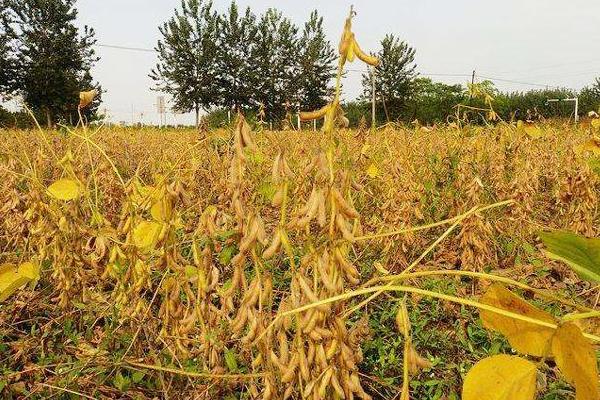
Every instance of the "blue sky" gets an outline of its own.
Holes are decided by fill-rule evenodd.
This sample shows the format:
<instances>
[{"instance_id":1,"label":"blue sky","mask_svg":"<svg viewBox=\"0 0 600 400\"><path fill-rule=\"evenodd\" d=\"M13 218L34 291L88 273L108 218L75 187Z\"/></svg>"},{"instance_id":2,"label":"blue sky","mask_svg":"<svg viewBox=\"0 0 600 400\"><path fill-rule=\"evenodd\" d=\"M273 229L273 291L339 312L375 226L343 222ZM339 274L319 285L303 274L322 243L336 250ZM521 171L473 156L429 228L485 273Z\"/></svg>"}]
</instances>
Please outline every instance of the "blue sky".
<instances>
[{"instance_id":1,"label":"blue sky","mask_svg":"<svg viewBox=\"0 0 600 400\"><path fill-rule=\"evenodd\" d=\"M377 50L379 41L387 33L394 33L417 49L416 60L419 72L433 74L470 74L474 68L480 75L521 82L566 86L578 89L592 82L594 77L600 76L600 2L591 0L505 0L501 1L475 0L412 0L352 0L279 0L238 0L240 7L249 6L258 14L270 7L276 7L300 26L314 8L324 17L325 29L332 43L336 44L351 3L359 14L354 20L353 29L362 47L370 51ZM107 91L104 105L113 121L158 121L155 106L157 93L150 91L151 82L147 75L157 60L153 52L139 52L100 47L97 52L101 58L94 70L94 75ZM179 0L78 0L79 23L95 27L99 44L153 48L159 38L158 26L170 17ZM360 73L350 72L345 82L346 98L354 98L360 93ZM536 87L497 80L497 88L504 90L523 90ZM465 83L467 77L435 75L433 79L451 83ZM192 119L190 115L169 116L169 122L189 123ZM226 9L230 1L214 0L218 10ZM364 65L356 62L348 68L365 69Z\"/></svg>"}]
</instances>

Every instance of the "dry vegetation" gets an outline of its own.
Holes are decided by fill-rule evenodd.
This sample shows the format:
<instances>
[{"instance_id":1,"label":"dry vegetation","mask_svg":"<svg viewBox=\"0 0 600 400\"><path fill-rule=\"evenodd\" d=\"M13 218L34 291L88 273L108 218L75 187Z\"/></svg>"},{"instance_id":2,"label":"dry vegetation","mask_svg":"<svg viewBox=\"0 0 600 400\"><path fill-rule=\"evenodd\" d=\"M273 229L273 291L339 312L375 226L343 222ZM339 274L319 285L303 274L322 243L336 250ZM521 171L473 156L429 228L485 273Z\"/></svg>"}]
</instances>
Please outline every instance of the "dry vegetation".
<instances>
[{"instance_id":1,"label":"dry vegetation","mask_svg":"<svg viewBox=\"0 0 600 400\"><path fill-rule=\"evenodd\" d=\"M483 329L475 308L469 306L496 277L554 315L594 309L600 292L562 265L543 257L536 232L550 228L564 228L590 236L598 235L598 177L575 147L589 140L591 128L552 124L541 126L534 137L519 127L502 123L495 127L399 128L390 126L373 132L252 132L242 118L234 128L200 135L194 131L107 128L54 131L3 131L0 147L0 268L27 263L40 267L39 278L0 304L0 392L5 398L76 397L78 393L107 398L394 398L410 388L412 399L458 399L464 374L480 357L511 351L505 339ZM537 389L547 399L572 398L572 388L556 377L553 363L539 367L549 376ZM579 323L592 341L599 332L596 318Z\"/></svg>"}]
</instances>

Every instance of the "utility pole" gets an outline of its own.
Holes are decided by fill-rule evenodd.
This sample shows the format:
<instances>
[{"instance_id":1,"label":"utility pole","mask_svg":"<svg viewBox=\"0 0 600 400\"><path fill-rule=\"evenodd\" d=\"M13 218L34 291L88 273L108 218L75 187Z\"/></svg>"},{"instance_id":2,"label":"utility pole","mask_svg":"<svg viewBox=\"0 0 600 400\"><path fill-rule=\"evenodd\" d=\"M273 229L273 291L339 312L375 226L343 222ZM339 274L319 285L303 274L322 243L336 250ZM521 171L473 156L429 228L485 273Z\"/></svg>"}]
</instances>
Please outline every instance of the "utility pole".
<instances>
[{"instance_id":1,"label":"utility pole","mask_svg":"<svg viewBox=\"0 0 600 400\"><path fill-rule=\"evenodd\" d=\"M475 82L476 74L476 70L473 70L472 73L471 85L473 86ZM469 102L472 99L471 90L469 90Z\"/></svg>"},{"instance_id":2,"label":"utility pole","mask_svg":"<svg viewBox=\"0 0 600 400\"><path fill-rule=\"evenodd\" d=\"M375 86L376 88L375 81L375 66L371 66L371 70L372 90L372 121L371 128L373 131L376 127L376 99Z\"/></svg>"}]
</instances>

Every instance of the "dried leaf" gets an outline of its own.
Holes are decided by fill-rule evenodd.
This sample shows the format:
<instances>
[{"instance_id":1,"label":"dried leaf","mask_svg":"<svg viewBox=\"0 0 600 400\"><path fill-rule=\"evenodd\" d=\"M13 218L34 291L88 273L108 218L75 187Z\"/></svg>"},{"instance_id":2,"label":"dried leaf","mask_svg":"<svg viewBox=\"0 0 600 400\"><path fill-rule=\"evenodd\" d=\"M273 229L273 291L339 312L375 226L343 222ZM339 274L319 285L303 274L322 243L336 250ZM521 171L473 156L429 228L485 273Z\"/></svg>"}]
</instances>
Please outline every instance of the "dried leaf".
<instances>
[{"instance_id":1,"label":"dried leaf","mask_svg":"<svg viewBox=\"0 0 600 400\"><path fill-rule=\"evenodd\" d=\"M536 389L536 376L537 370L535 365L529 361L516 356L504 355L496 355L484 359L475 364L468 373L463 384L462 400L534 400Z\"/></svg>"},{"instance_id":2,"label":"dried leaf","mask_svg":"<svg viewBox=\"0 0 600 400\"><path fill-rule=\"evenodd\" d=\"M481 310L480 314L484 327L501 333L506 337L513 348L522 353L537 356L546 356L550 349L550 342L555 330L551 328L520 320L489 311ZM553 316L535 307L510 291L500 284L492 284L481 299L481 302L504 310L551 323L556 322Z\"/></svg>"},{"instance_id":3,"label":"dried leaf","mask_svg":"<svg viewBox=\"0 0 600 400\"><path fill-rule=\"evenodd\" d=\"M600 390L598 382L598 371L595 353L593 348L590 343L583 335L578 326L573 323L569 322L561 326L556 332L552 341L552 352L555 358L556 363L568 382L572 384L576 390L576 400L596 400L600 399Z\"/></svg>"},{"instance_id":4,"label":"dried leaf","mask_svg":"<svg viewBox=\"0 0 600 400\"><path fill-rule=\"evenodd\" d=\"M80 188L77 182L71 179L59 179L50 185L47 190L50 195L55 198L59 200L67 201L72 200L80 196Z\"/></svg>"},{"instance_id":5,"label":"dried leaf","mask_svg":"<svg viewBox=\"0 0 600 400\"><path fill-rule=\"evenodd\" d=\"M539 235L547 249L544 253L550 258L564 262L575 271L583 278L591 281L600 282L600 238L589 238L566 231L555 231L551 232L541 232Z\"/></svg>"}]
</instances>

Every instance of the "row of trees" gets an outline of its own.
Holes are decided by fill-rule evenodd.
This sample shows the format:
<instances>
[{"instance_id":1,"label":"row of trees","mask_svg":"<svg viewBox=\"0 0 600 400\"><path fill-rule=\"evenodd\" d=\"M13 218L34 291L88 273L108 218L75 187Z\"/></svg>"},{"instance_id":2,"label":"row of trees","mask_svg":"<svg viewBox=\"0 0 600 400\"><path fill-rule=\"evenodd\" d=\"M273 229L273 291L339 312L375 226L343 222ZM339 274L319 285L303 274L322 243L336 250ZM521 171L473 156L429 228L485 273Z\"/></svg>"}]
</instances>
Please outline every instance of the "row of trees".
<instances>
[{"instance_id":1,"label":"row of trees","mask_svg":"<svg viewBox=\"0 0 600 400\"><path fill-rule=\"evenodd\" d=\"M253 108L264 107L267 119L281 121L288 109L293 112L297 106L308 109L317 108L326 103L334 73L335 53L323 30L323 19L314 11L301 29L275 9L270 9L258 17L248 8L242 13L234 1L224 14L216 13L211 1L193 0L182 0L181 6L170 19L159 28L162 36L156 47L159 61L149 75L156 83L155 89L170 94L177 110L182 112L207 110L214 108Z\"/></svg>"},{"instance_id":2,"label":"row of trees","mask_svg":"<svg viewBox=\"0 0 600 400\"><path fill-rule=\"evenodd\" d=\"M162 36L156 47L158 62L150 74L155 83L154 89L171 95L174 107L179 112L218 110L239 108L256 112L262 108L265 112L265 119L276 122L282 120L288 111L317 109L328 102L336 69L336 51L323 32L323 19L314 11L303 25L297 26L275 9L270 9L261 15L256 15L248 8L241 12L233 1L224 13L218 13L209 0L181 0L181 6L159 29ZM78 91L100 87L93 81L90 71L97 59L93 49L95 41L93 28L78 29L75 25L77 15L76 0L0 0L0 97L20 96L30 108L50 126L57 122L70 123L77 122ZM377 55L382 62L376 68L377 121L412 121L416 119L424 123L442 122L455 112L455 106L467 102L477 105L461 85L448 85L419 76L415 62L415 50L392 34L382 39ZM600 104L600 79L578 93L568 90L546 90L512 93L494 92L496 112L504 119L525 118L528 110L548 117L565 115L566 109L555 104L545 105L546 99L579 96L581 114L596 110ZM371 76L366 73L362 78L363 94L357 101L346 104L351 123L370 114ZM86 112L88 118L92 118L100 102L100 96ZM0 109L0 119L13 119L17 115L10 115Z\"/></svg>"}]
</instances>

